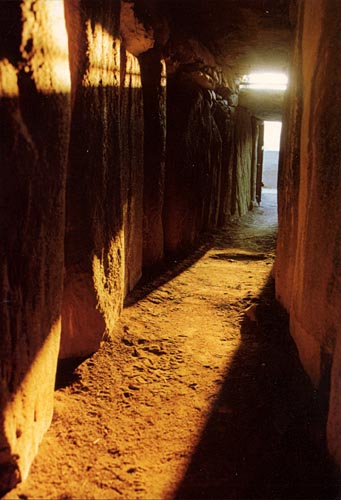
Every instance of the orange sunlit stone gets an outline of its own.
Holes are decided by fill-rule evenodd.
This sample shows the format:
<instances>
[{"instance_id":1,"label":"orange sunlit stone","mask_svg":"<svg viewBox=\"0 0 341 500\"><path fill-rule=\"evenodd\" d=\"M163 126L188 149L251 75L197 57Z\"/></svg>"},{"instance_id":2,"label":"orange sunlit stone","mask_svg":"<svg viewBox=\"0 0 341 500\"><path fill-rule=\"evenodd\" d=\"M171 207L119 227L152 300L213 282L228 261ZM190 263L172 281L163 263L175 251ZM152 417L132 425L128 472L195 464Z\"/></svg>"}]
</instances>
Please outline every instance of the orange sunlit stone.
<instances>
[{"instance_id":1,"label":"orange sunlit stone","mask_svg":"<svg viewBox=\"0 0 341 500\"><path fill-rule=\"evenodd\" d=\"M34 79L37 90L44 93L70 93L70 74L68 52L68 41L65 23L64 4L62 0L55 0L50 2L42 1L34 1L28 0L22 3L22 11L23 25L21 49L23 59L27 61L25 71L32 72L32 78Z\"/></svg>"},{"instance_id":2,"label":"orange sunlit stone","mask_svg":"<svg viewBox=\"0 0 341 500\"><path fill-rule=\"evenodd\" d=\"M141 81L140 66L137 58L130 53L131 52L126 51L126 71L124 81L124 88L139 88L142 86Z\"/></svg>"},{"instance_id":3,"label":"orange sunlit stone","mask_svg":"<svg viewBox=\"0 0 341 500\"><path fill-rule=\"evenodd\" d=\"M116 39L112 36L97 22L93 28L89 19L87 25L88 53L89 67L83 78L83 86L90 87L109 86L119 87L120 58L120 40Z\"/></svg>"},{"instance_id":4,"label":"orange sunlit stone","mask_svg":"<svg viewBox=\"0 0 341 500\"><path fill-rule=\"evenodd\" d=\"M6 97L10 98L18 96L17 73L16 68L6 59L0 61L0 97Z\"/></svg>"}]
</instances>

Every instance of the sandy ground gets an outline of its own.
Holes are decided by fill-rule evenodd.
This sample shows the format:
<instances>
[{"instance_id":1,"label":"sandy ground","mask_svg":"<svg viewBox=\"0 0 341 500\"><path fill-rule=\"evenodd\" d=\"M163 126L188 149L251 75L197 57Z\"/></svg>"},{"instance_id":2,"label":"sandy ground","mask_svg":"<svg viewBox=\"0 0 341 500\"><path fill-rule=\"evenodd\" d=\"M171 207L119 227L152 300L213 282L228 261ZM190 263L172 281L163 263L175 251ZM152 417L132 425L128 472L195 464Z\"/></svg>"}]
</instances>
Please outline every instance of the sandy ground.
<instances>
[{"instance_id":1,"label":"sandy ground","mask_svg":"<svg viewBox=\"0 0 341 500\"><path fill-rule=\"evenodd\" d=\"M196 252L164 273L154 281L139 288L128 298L121 322L111 339L103 343L100 351L79 366L68 381L61 379L61 388L56 391L54 419L33 465L29 479L7 495L5 499L123 499L221 498L232 499L263 498L337 498L337 486L323 447L323 406L300 367L295 350L288 336L286 315L274 300L273 284L270 276L274 258L276 230L276 193L265 192L262 205L236 223L218 231Z\"/></svg>"}]
</instances>

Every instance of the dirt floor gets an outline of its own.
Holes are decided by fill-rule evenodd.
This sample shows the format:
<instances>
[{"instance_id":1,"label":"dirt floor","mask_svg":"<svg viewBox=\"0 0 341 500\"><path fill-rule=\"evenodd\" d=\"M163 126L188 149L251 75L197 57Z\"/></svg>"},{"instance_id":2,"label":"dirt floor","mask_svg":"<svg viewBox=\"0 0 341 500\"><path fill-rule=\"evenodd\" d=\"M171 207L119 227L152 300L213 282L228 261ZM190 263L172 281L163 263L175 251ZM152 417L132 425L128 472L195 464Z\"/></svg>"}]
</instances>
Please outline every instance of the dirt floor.
<instances>
[{"instance_id":1,"label":"dirt floor","mask_svg":"<svg viewBox=\"0 0 341 500\"><path fill-rule=\"evenodd\" d=\"M287 333L287 317L275 301L271 271L273 265L276 233L276 193L263 193L263 204L243 219L241 224L234 223L214 235L194 254L173 266L154 281L140 287L128 298L121 322L111 340L104 342L99 352L81 364L69 380L59 375L59 388L55 394L55 412L52 425L41 446L28 480L4 498L9 499L200 499L268 499L322 499L338 497L337 485L323 446L324 403L314 390L300 367L295 349Z\"/></svg>"}]
</instances>

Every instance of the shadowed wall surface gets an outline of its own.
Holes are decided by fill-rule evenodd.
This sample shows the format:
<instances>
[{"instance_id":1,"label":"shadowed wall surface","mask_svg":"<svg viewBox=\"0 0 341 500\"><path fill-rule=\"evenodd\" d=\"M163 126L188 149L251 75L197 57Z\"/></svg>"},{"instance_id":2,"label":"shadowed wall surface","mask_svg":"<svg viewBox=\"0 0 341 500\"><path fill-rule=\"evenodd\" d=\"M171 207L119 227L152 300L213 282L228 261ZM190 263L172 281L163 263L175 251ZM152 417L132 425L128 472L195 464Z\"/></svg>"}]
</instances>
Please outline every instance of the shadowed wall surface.
<instances>
[{"instance_id":1,"label":"shadowed wall surface","mask_svg":"<svg viewBox=\"0 0 341 500\"><path fill-rule=\"evenodd\" d=\"M339 463L341 460L341 422L340 417L341 371L340 345L341 339L341 279L340 210L341 188L340 169L341 147L337 132L341 116L341 101L336 89L340 87L341 71L337 60L340 48L339 30L341 18L338 2L331 0L320 0L313 5L307 1L300 4L298 13L292 75L292 93L288 101L282 145L279 185L279 235L276 266L277 296L290 313L290 328L298 348L302 362L316 386L331 383L331 389L328 428L328 440L330 450Z\"/></svg>"}]
</instances>

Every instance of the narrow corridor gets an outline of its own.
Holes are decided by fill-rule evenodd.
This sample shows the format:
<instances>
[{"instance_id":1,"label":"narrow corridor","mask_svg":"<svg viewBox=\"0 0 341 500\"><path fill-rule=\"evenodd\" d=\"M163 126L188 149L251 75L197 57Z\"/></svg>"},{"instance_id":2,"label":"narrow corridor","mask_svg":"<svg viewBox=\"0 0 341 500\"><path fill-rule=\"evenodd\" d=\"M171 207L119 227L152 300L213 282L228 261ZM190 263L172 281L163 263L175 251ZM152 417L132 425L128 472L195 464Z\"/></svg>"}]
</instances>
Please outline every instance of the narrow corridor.
<instances>
[{"instance_id":1,"label":"narrow corridor","mask_svg":"<svg viewBox=\"0 0 341 500\"><path fill-rule=\"evenodd\" d=\"M155 281L139 288L130 296L114 337L103 342L100 350L78 367L70 382L56 391L54 420L42 444L27 481L4 498L108 499L223 498L227 499L268 498L337 498L337 489L323 447L322 402L316 401L310 382L300 366L287 330L287 317L275 301L271 276L276 238L276 193L264 192L262 205L236 223L216 232L196 253L171 268Z\"/></svg>"}]
</instances>

